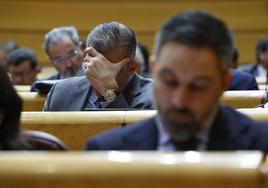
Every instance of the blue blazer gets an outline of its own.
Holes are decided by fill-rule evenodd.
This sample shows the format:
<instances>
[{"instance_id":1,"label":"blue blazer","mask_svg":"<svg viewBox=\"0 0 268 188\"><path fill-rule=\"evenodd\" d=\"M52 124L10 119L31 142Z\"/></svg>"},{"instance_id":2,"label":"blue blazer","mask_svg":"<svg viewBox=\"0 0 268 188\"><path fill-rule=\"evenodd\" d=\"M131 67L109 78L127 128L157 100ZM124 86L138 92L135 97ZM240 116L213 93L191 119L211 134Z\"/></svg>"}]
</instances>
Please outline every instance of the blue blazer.
<instances>
[{"instance_id":1,"label":"blue blazer","mask_svg":"<svg viewBox=\"0 0 268 188\"><path fill-rule=\"evenodd\" d=\"M208 141L207 150L255 150L268 151L268 123L255 121L227 106L220 106L219 111L213 124L210 131ZM156 150L158 141L158 130L156 124L155 117L126 127L113 129L91 138L86 142L86 150Z\"/></svg>"},{"instance_id":2,"label":"blue blazer","mask_svg":"<svg viewBox=\"0 0 268 188\"><path fill-rule=\"evenodd\" d=\"M254 76L248 73L242 72L235 70L231 70L232 75L232 79L231 84L228 90L259 90L258 85Z\"/></svg>"}]
</instances>

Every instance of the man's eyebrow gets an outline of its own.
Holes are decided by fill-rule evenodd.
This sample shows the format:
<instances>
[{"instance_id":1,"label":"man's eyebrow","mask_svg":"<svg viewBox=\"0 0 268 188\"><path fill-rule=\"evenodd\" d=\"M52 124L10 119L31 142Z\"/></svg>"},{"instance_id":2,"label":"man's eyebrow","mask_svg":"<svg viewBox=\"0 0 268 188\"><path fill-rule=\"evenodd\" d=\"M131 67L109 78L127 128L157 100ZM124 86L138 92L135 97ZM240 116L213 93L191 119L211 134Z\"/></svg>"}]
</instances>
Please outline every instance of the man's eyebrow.
<instances>
[{"instance_id":1,"label":"man's eyebrow","mask_svg":"<svg viewBox=\"0 0 268 188\"><path fill-rule=\"evenodd\" d=\"M168 68L164 68L160 70L159 73L159 74L164 75L168 75L172 77L175 77L175 73L169 69Z\"/></svg>"},{"instance_id":2,"label":"man's eyebrow","mask_svg":"<svg viewBox=\"0 0 268 188\"><path fill-rule=\"evenodd\" d=\"M194 77L192 81L194 82L198 82L196 81L201 82L212 82L212 79L208 76L196 76L198 77Z\"/></svg>"}]
</instances>

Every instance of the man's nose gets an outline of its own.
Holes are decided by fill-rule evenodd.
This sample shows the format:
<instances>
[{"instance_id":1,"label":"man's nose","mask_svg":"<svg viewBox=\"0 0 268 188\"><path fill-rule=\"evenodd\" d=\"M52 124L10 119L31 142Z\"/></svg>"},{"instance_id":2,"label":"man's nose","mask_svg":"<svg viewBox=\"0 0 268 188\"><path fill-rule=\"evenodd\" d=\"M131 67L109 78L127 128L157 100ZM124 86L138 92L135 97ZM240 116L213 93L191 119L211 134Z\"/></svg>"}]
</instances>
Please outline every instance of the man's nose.
<instances>
[{"instance_id":1,"label":"man's nose","mask_svg":"<svg viewBox=\"0 0 268 188\"><path fill-rule=\"evenodd\" d=\"M73 62L71 60L67 59L66 58L65 63L66 67L70 68L71 67L73 66Z\"/></svg>"},{"instance_id":2,"label":"man's nose","mask_svg":"<svg viewBox=\"0 0 268 188\"><path fill-rule=\"evenodd\" d=\"M191 101L191 98L189 90L185 87L180 87L176 88L172 96L171 101L172 105L173 105L179 108L188 107Z\"/></svg>"}]
</instances>

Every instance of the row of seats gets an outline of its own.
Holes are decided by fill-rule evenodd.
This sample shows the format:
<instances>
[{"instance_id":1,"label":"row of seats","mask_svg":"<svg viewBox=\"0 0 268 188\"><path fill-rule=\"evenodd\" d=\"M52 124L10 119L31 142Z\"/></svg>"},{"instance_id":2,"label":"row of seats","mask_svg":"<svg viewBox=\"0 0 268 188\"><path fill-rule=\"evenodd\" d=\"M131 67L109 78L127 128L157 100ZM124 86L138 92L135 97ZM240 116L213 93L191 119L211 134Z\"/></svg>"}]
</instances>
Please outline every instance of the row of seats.
<instances>
[{"instance_id":1,"label":"row of seats","mask_svg":"<svg viewBox=\"0 0 268 188\"><path fill-rule=\"evenodd\" d=\"M265 91L257 90L255 91L253 90L249 91L228 91L224 92L224 94L221 99L221 103L224 104L229 105L235 108L250 108L255 107L260 104L261 104L264 99L265 97L266 99L266 93ZM46 97L47 96L41 95L40 95L36 92L18 92L18 93L23 100L24 104L23 107L23 111L42 111Z\"/></svg>"},{"instance_id":2,"label":"row of seats","mask_svg":"<svg viewBox=\"0 0 268 188\"><path fill-rule=\"evenodd\" d=\"M31 130L42 131L53 134L62 140L67 146L69 150L82 150L88 138L109 129L119 127L125 126L132 123L145 119L149 118L155 115L157 111L151 110L141 110L137 111L99 111L77 112L22 112L21 123L22 129L27 130ZM260 108L256 109L251 108L247 109L239 109L239 111L255 119L259 120L268 121L268 111L264 109Z\"/></svg>"},{"instance_id":3,"label":"row of seats","mask_svg":"<svg viewBox=\"0 0 268 188\"><path fill-rule=\"evenodd\" d=\"M1 187L10 187L31 188L35 187L44 188L50 187L57 188L86 188L90 187L103 188L135 188L133 187L146 188L150 187L159 188L172 188L176 187L185 188L228 188L232 187L239 188L268 188L268 159L263 153L255 151L241 152L226 152L202 153L190 151L188 152L174 152L170 153L152 152L125 152L111 151L109 152L97 152L79 153L75 152L63 153L30 153L6 152L0 154L0 177Z\"/></svg>"}]
</instances>

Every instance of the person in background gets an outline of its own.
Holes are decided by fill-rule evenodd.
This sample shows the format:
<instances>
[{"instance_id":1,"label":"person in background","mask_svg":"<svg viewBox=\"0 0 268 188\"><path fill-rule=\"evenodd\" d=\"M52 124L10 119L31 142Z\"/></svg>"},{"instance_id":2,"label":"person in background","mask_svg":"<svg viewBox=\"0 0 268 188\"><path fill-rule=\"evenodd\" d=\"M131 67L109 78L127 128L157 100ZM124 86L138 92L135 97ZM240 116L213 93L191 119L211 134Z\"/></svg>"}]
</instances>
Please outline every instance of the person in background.
<instances>
[{"instance_id":1,"label":"person in background","mask_svg":"<svg viewBox=\"0 0 268 188\"><path fill-rule=\"evenodd\" d=\"M88 36L85 52L84 67L86 76L66 79L56 83L51 89L47 97L44 108L45 111L79 111L84 109L103 108L122 108L126 109L130 108L143 109L148 109L152 108L151 89L151 81L136 74L137 62L134 61L136 49L136 38L134 32L129 28L117 22L113 22L109 23L101 24L92 29Z\"/></svg>"},{"instance_id":2,"label":"person in background","mask_svg":"<svg viewBox=\"0 0 268 188\"><path fill-rule=\"evenodd\" d=\"M59 140L55 137L47 133L38 131L20 131L20 117L23 103L21 98L19 97L17 93L13 87L7 74L3 67L0 66L0 150L66 150L66 146Z\"/></svg>"},{"instance_id":3,"label":"person in background","mask_svg":"<svg viewBox=\"0 0 268 188\"><path fill-rule=\"evenodd\" d=\"M256 48L256 58L257 62L256 64L242 65L238 67L239 72L240 71L249 73L255 76L256 77L266 77L268 68L268 39L267 37L262 39L257 43Z\"/></svg>"},{"instance_id":4,"label":"person in background","mask_svg":"<svg viewBox=\"0 0 268 188\"><path fill-rule=\"evenodd\" d=\"M82 44L79 39L77 31L74 27L71 26L67 27L58 27L54 28L45 35L44 42L44 49L48 57L53 63L54 66L59 73L48 78L48 80L53 80L67 78L71 77L84 75L84 72L82 68L82 63L84 55L82 48Z\"/></svg>"},{"instance_id":5,"label":"person in background","mask_svg":"<svg viewBox=\"0 0 268 188\"><path fill-rule=\"evenodd\" d=\"M7 63L9 58L9 54L14 50L18 48L18 46L16 42L12 40L10 40L0 43L0 66L3 66L6 70L7 68Z\"/></svg>"},{"instance_id":6,"label":"person in background","mask_svg":"<svg viewBox=\"0 0 268 188\"><path fill-rule=\"evenodd\" d=\"M238 49L234 47L232 54L232 69L236 69L238 67L239 61L238 63L239 59L239 53Z\"/></svg>"},{"instance_id":7,"label":"person in background","mask_svg":"<svg viewBox=\"0 0 268 188\"><path fill-rule=\"evenodd\" d=\"M228 89L229 90L259 90L257 82L255 76L245 72L243 72L236 70L236 68L238 64L239 53L237 49L238 48L234 48L232 52L232 66L230 71L232 75L232 78L231 83Z\"/></svg>"},{"instance_id":8,"label":"person in background","mask_svg":"<svg viewBox=\"0 0 268 188\"><path fill-rule=\"evenodd\" d=\"M155 117L121 128L113 129L90 138L86 144L86 150L147 150L170 151L181 150L179 151L192 150L257 150L268 151L268 123L254 121L230 107L224 106L219 104L219 100L224 91L229 87L232 75L230 71L232 60L233 39L230 31L223 21L204 11L192 10L183 12L173 17L164 23L156 37L153 56L151 59L154 65L153 70L153 86L155 103L158 113Z\"/></svg>"},{"instance_id":9,"label":"person in background","mask_svg":"<svg viewBox=\"0 0 268 188\"><path fill-rule=\"evenodd\" d=\"M138 73L143 76L149 78L150 76L149 68L148 65L149 53L147 48L143 45L138 43L137 45L135 57L135 60L138 64L137 73Z\"/></svg>"},{"instance_id":10,"label":"person in background","mask_svg":"<svg viewBox=\"0 0 268 188\"><path fill-rule=\"evenodd\" d=\"M37 78L37 75L40 71L40 67L39 69L37 58L35 54L31 49L25 48L18 48L10 53L10 56L7 64L8 72L10 73L13 84L18 85L31 85L35 82Z\"/></svg>"}]
</instances>

